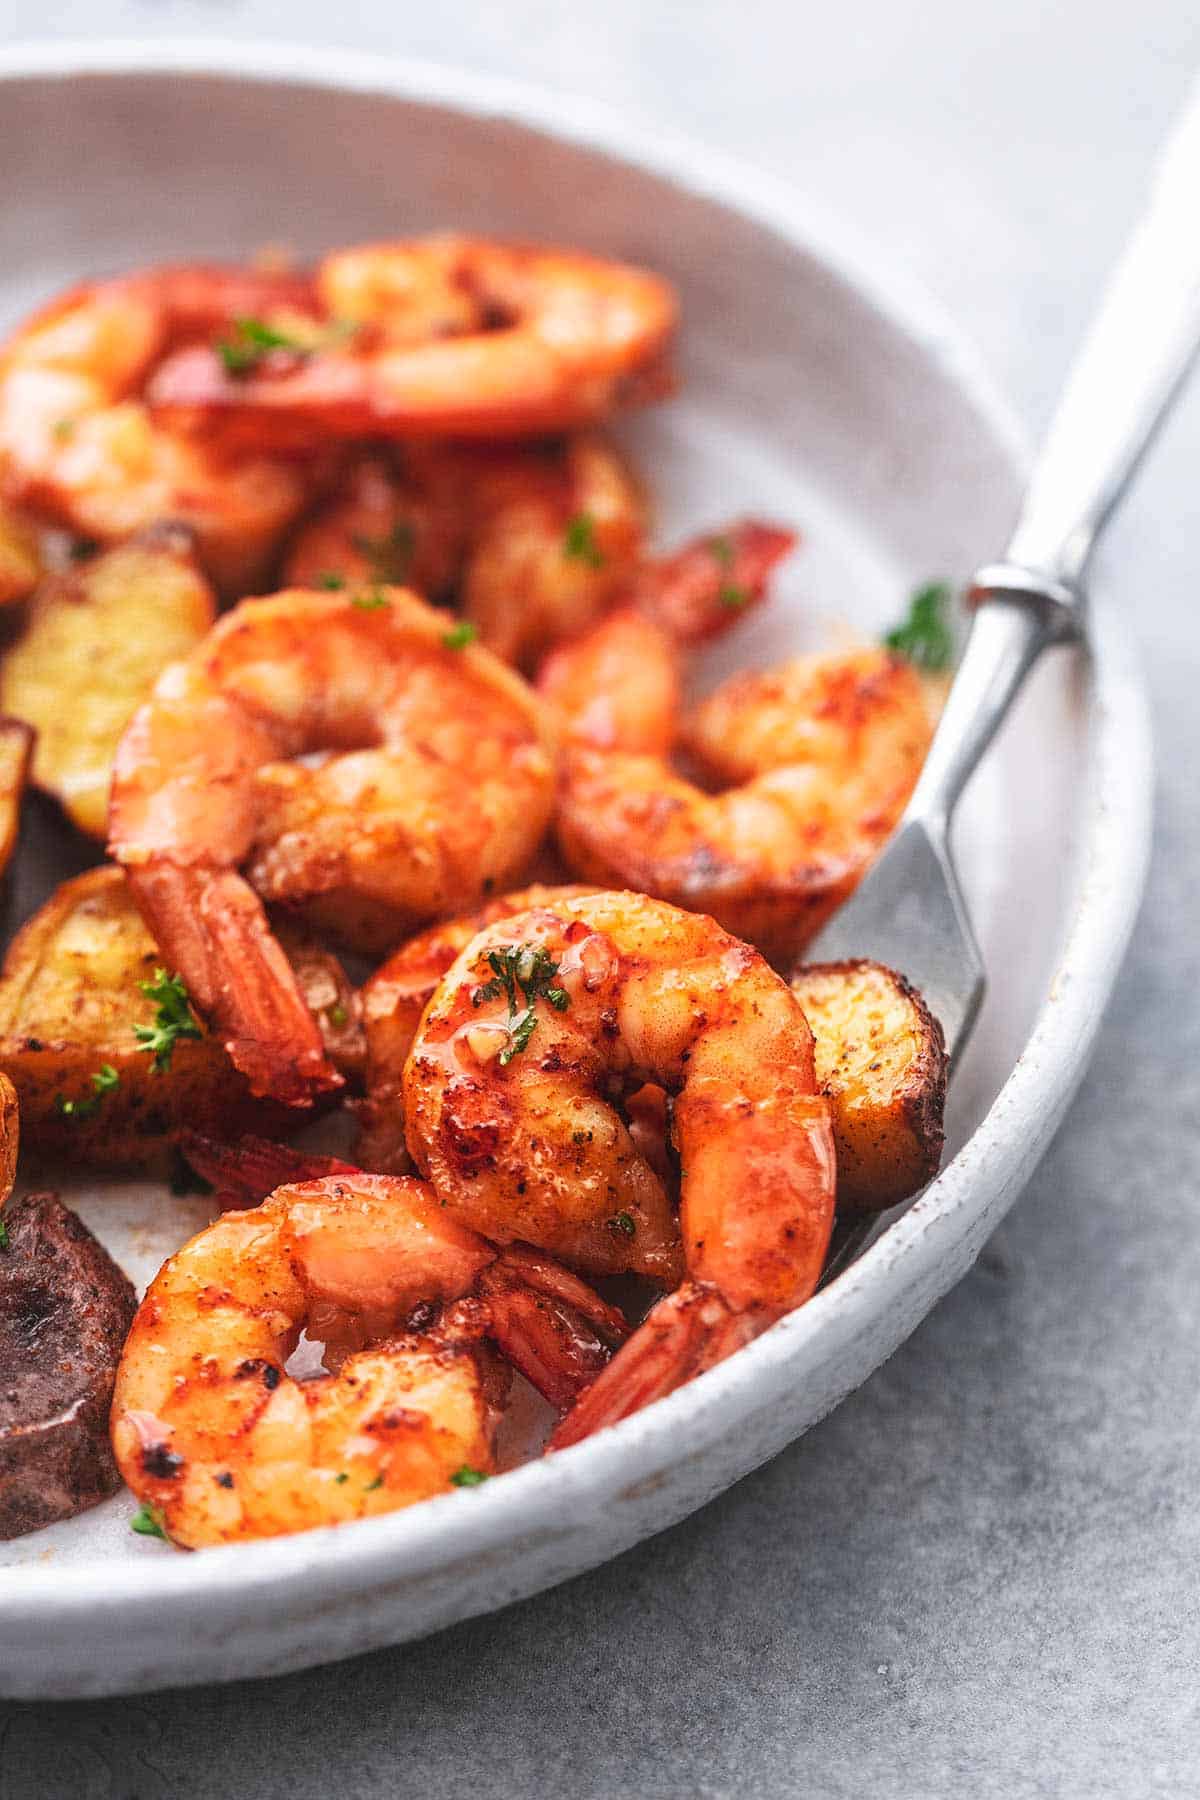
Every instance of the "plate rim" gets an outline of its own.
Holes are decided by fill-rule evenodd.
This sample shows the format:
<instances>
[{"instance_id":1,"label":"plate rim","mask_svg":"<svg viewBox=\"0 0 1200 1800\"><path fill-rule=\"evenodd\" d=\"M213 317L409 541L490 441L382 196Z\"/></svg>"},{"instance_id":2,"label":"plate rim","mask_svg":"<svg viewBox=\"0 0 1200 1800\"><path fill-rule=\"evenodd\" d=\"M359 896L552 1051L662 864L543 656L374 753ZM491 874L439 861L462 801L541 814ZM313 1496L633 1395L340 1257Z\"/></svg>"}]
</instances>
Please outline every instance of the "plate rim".
<instances>
[{"instance_id":1,"label":"plate rim","mask_svg":"<svg viewBox=\"0 0 1200 1800\"><path fill-rule=\"evenodd\" d=\"M1030 1176L1080 1081L1136 919L1148 864L1153 810L1149 708L1136 659L1113 606L1094 608L1079 844L1080 882L1047 994L1017 1062L973 1135L912 1209L833 1284L738 1355L645 1412L560 1456L529 1464L468 1497L469 1520L459 1494L355 1524L169 1558L154 1555L116 1569L102 1558L62 1567L6 1567L0 1612L4 1642L18 1643L22 1625L54 1619L64 1629L81 1616L185 1601L218 1604L223 1596L284 1598L298 1583L317 1584L346 1601L407 1566L434 1571L465 1555L488 1556L531 1527L531 1514L579 1520L602 1510L612 1495L680 1460L681 1443L696 1452L783 1376L819 1334L855 1341L883 1318L867 1367L851 1379L847 1391L881 1363L965 1268ZM1029 461L1023 432L963 333L912 276L878 256L856 228L773 175L679 135L658 132L593 99L429 61L356 51L194 37L30 40L0 49L0 82L96 75L143 77L184 75L366 94L504 119L643 169L758 222L827 268L936 364L980 414L1018 474ZM923 1286L920 1310L888 1325L885 1302L900 1272Z\"/></svg>"}]
</instances>

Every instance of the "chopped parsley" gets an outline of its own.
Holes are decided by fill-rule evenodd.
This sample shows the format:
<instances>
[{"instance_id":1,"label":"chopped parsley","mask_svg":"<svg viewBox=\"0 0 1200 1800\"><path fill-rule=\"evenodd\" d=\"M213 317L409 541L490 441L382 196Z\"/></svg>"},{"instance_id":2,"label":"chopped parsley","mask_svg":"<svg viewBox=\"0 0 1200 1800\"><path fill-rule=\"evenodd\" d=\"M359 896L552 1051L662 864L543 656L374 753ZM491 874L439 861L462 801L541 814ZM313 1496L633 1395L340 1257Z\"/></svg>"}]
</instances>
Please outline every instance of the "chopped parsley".
<instances>
[{"instance_id":1,"label":"chopped parsley","mask_svg":"<svg viewBox=\"0 0 1200 1800\"><path fill-rule=\"evenodd\" d=\"M607 1220L607 1228L611 1231L631 1238L636 1235L636 1223L632 1215L625 1210Z\"/></svg>"},{"instance_id":2,"label":"chopped parsley","mask_svg":"<svg viewBox=\"0 0 1200 1800\"><path fill-rule=\"evenodd\" d=\"M390 606L390 600L377 588L373 588L354 595L351 599L351 603L356 609L368 612L376 611Z\"/></svg>"},{"instance_id":3,"label":"chopped parsley","mask_svg":"<svg viewBox=\"0 0 1200 1800\"><path fill-rule=\"evenodd\" d=\"M154 1069L157 1074L170 1069L175 1043L182 1038L200 1038L202 1032L192 1012L188 991L181 977L169 974L160 966L155 972L153 981L138 983L140 992L157 1003L153 1025L134 1027L134 1034L142 1048L154 1057Z\"/></svg>"},{"instance_id":4,"label":"chopped parsley","mask_svg":"<svg viewBox=\"0 0 1200 1800\"><path fill-rule=\"evenodd\" d=\"M322 572L317 578L317 585L321 590L336 591L342 589L346 586L346 577L333 569Z\"/></svg>"},{"instance_id":5,"label":"chopped parsley","mask_svg":"<svg viewBox=\"0 0 1200 1800\"><path fill-rule=\"evenodd\" d=\"M907 616L900 624L883 636L883 644L921 670L931 673L945 671L953 661L954 637L949 617L953 594L949 582L926 583L913 594Z\"/></svg>"},{"instance_id":6,"label":"chopped parsley","mask_svg":"<svg viewBox=\"0 0 1200 1800\"><path fill-rule=\"evenodd\" d=\"M70 1100L59 1094L55 1096L55 1108L61 1116L81 1119L91 1118L97 1114L106 1095L120 1086L120 1076L111 1064L105 1063L89 1077L94 1093L82 1099Z\"/></svg>"},{"instance_id":7,"label":"chopped parsley","mask_svg":"<svg viewBox=\"0 0 1200 1800\"><path fill-rule=\"evenodd\" d=\"M597 570L603 566L605 560L602 550L596 541L594 520L588 512L580 512L567 523L563 543L563 553L566 558L581 561L588 569Z\"/></svg>"},{"instance_id":8,"label":"chopped parsley","mask_svg":"<svg viewBox=\"0 0 1200 1800\"><path fill-rule=\"evenodd\" d=\"M69 441L73 436L77 428L77 421L70 417L63 417L55 421L52 427L53 437L60 442Z\"/></svg>"},{"instance_id":9,"label":"chopped parsley","mask_svg":"<svg viewBox=\"0 0 1200 1800\"><path fill-rule=\"evenodd\" d=\"M349 1016L346 1008L340 1001L326 1009L325 1016L331 1026L336 1029L340 1029L347 1024Z\"/></svg>"},{"instance_id":10,"label":"chopped parsley","mask_svg":"<svg viewBox=\"0 0 1200 1800\"><path fill-rule=\"evenodd\" d=\"M734 547L729 537L721 535L710 538L707 545L709 552L720 567L727 569L731 567L734 559Z\"/></svg>"},{"instance_id":11,"label":"chopped parsley","mask_svg":"<svg viewBox=\"0 0 1200 1800\"><path fill-rule=\"evenodd\" d=\"M354 547L370 562L373 579L386 584L402 585L407 581L415 549L415 534L413 526L407 520L397 520L388 532L378 537L371 537L361 534L354 536Z\"/></svg>"},{"instance_id":12,"label":"chopped parsley","mask_svg":"<svg viewBox=\"0 0 1200 1800\"><path fill-rule=\"evenodd\" d=\"M468 1465L464 1465L450 1475L450 1483L458 1488L470 1488L480 1486L490 1478L487 1474Z\"/></svg>"},{"instance_id":13,"label":"chopped parsley","mask_svg":"<svg viewBox=\"0 0 1200 1800\"><path fill-rule=\"evenodd\" d=\"M718 600L720 605L730 610L740 610L748 604L750 597L749 593L745 587L731 583L723 583L718 592Z\"/></svg>"},{"instance_id":14,"label":"chopped parsley","mask_svg":"<svg viewBox=\"0 0 1200 1800\"><path fill-rule=\"evenodd\" d=\"M442 645L449 650L460 650L475 640L478 628L471 622L463 619L442 635Z\"/></svg>"},{"instance_id":15,"label":"chopped parsley","mask_svg":"<svg viewBox=\"0 0 1200 1800\"><path fill-rule=\"evenodd\" d=\"M130 1521L130 1530L136 1534L160 1539L166 1541L167 1534L157 1509L147 1503L143 1503Z\"/></svg>"},{"instance_id":16,"label":"chopped parsley","mask_svg":"<svg viewBox=\"0 0 1200 1800\"><path fill-rule=\"evenodd\" d=\"M0 1218L0 1251L7 1250L9 1246L9 1236L7 1227L3 1220Z\"/></svg>"},{"instance_id":17,"label":"chopped parsley","mask_svg":"<svg viewBox=\"0 0 1200 1800\"><path fill-rule=\"evenodd\" d=\"M345 1484L349 1479L349 1474L345 1471L340 1471L335 1477L335 1484L340 1485Z\"/></svg>"},{"instance_id":18,"label":"chopped parsley","mask_svg":"<svg viewBox=\"0 0 1200 1800\"><path fill-rule=\"evenodd\" d=\"M537 1023L535 1007L538 999L543 997L555 1010L565 1011L569 1004L569 996L561 986L554 985L559 967L542 946L526 945L509 945L488 953L487 960L494 978L474 988L471 998L475 1006L504 995L508 1004L508 1042L499 1054L499 1064L506 1067L514 1057L526 1049Z\"/></svg>"},{"instance_id":19,"label":"chopped parsley","mask_svg":"<svg viewBox=\"0 0 1200 1800\"><path fill-rule=\"evenodd\" d=\"M366 1484L364 1491L368 1493L375 1491L383 1486L384 1478L382 1474L379 1474L370 1482Z\"/></svg>"},{"instance_id":20,"label":"chopped parsley","mask_svg":"<svg viewBox=\"0 0 1200 1800\"><path fill-rule=\"evenodd\" d=\"M259 319L249 316L243 316L235 319L230 336L218 341L216 348L228 374L236 377L252 373L268 353L275 350L283 350L298 354L306 354L308 347Z\"/></svg>"}]
</instances>

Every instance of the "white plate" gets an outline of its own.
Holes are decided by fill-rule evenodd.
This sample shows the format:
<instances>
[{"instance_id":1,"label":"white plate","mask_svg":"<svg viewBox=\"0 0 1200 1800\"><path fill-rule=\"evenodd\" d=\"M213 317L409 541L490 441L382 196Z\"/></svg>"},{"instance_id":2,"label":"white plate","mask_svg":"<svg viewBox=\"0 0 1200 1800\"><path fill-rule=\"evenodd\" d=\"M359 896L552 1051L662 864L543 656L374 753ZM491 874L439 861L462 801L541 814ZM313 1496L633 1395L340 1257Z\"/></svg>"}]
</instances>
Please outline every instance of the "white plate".
<instances>
[{"instance_id":1,"label":"white plate","mask_svg":"<svg viewBox=\"0 0 1200 1800\"><path fill-rule=\"evenodd\" d=\"M843 616L874 633L921 578L959 575L1002 548L1018 494L1021 457L1009 417L930 305L875 269L842 228L804 216L777 187L694 148L648 141L584 103L555 101L495 82L354 56L178 43L29 49L0 57L0 158L8 199L0 220L0 324L81 275L163 259L237 255L280 239L301 251L443 225L587 245L660 267L682 288L686 323L682 397L623 428L659 496L665 539L747 508L800 521L808 541L787 572L778 606L746 627L735 656L760 661L819 637L822 618ZM1065 651L1047 662L970 796L960 835L965 871L994 987L952 1097L951 1162L916 1206L834 1286L711 1374L590 1443L469 1490L353 1527L187 1556L129 1534L129 1496L0 1550L0 1692L15 1696L76 1696L283 1671L403 1640L540 1589L597 1563L684 1516L802 1433L882 1361L968 1266L1040 1157L1080 1077L1134 918L1147 854L1150 786L1147 721L1127 645L1101 607L1091 662ZM143 1278L196 1221L160 1189L64 1190L135 1273Z\"/></svg>"}]
</instances>

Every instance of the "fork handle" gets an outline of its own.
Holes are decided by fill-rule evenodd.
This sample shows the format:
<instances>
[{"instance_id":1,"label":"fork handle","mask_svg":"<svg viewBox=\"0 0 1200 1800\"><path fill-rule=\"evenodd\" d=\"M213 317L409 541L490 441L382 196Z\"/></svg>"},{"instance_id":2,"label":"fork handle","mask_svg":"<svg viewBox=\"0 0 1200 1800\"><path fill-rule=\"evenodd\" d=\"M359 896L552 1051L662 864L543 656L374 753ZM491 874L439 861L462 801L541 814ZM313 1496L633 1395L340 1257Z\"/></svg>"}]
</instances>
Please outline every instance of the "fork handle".
<instances>
[{"instance_id":1,"label":"fork handle","mask_svg":"<svg viewBox=\"0 0 1200 1800\"><path fill-rule=\"evenodd\" d=\"M1200 344L1200 232L1196 220L1196 197L1200 189L1200 88L1188 104L1161 163L1149 207L1122 256L1073 368L1031 479L1005 561L979 570L968 596L976 617L925 767L906 814L945 828L962 788L990 743L1032 665L1048 645L1079 638L1084 630L1083 580L1092 551L1183 384Z\"/></svg>"}]
</instances>

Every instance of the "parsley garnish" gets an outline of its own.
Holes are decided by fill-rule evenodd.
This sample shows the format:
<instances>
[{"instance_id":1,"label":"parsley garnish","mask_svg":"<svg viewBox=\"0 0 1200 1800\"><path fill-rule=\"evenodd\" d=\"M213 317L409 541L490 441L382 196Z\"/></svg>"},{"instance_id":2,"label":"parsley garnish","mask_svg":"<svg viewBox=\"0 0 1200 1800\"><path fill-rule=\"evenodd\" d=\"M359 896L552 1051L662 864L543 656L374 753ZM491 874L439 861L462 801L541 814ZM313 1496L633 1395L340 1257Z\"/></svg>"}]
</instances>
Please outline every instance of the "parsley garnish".
<instances>
[{"instance_id":1,"label":"parsley garnish","mask_svg":"<svg viewBox=\"0 0 1200 1800\"><path fill-rule=\"evenodd\" d=\"M415 548L415 534L412 525L404 520L398 520L387 533L375 538L360 534L353 538L354 547L370 561L374 579L385 584L403 585L407 580Z\"/></svg>"},{"instance_id":2,"label":"parsley garnish","mask_svg":"<svg viewBox=\"0 0 1200 1800\"><path fill-rule=\"evenodd\" d=\"M347 1024L349 1015L346 1008L340 1001L327 1008L325 1016L332 1027L339 1029Z\"/></svg>"},{"instance_id":3,"label":"parsley garnish","mask_svg":"<svg viewBox=\"0 0 1200 1800\"><path fill-rule=\"evenodd\" d=\"M636 1233L636 1222L630 1213L625 1210L607 1220L607 1228L612 1231L632 1238Z\"/></svg>"},{"instance_id":4,"label":"parsley garnish","mask_svg":"<svg viewBox=\"0 0 1200 1800\"><path fill-rule=\"evenodd\" d=\"M69 441L76 431L77 421L70 417L63 417L54 422L52 429L55 439L61 442Z\"/></svg>"},{"instance_id":5,"label":"parsley garnish","mask_svg":"<svg viewBox=\"0 0 1200 1800\"><path fill-rule=\"evenodd\" d=\"M9 1236L6 1224L0 1218L0 1251L7 1250L9 1246Z\"/></svg>"},{"instance_id":6,"label":"parsley garnish","mask_svg":"<svg viewBox=\"0 0 1200 1800\"><path fill-rule=\"evenodd\" d=\"M368 612L377 610L390 606L390 600L376 588L352 596L351 603L356 609Z\"/></svg>"},{"instance_id":7,"label":"parsley garnish","mask_svg":"<svg viewBox=\"0 0 1200 1800\"><path fill-rule=\"evenodd\" d=\"M885 634L882 641L887 648L904 657L919 669L932 673L948 669L953 657L954 638L948 615L952 600L952 589L948 582L934 582L922 586L913 594L908 614L902 623Z\"/></svg>"},{"instance_id":8,"label":"parsley garnish","mask_svg":"<svg viewBox=\"0 0 1200 1800\"><path fill-rule=\"evenodd\" d=\"M144 1502L130 1521L130 1530L137 1534L167 1540L167 1533L156 1508Z\"/></svg>"},{"instance_id":9,"label":"parsley garnish","mask_svg":"<svg viewBox=\"0 0 1200 1800\"><path fill-rule=\"evenodd\" d=\"M117 1071L111 1064L105 1063L89 1077L94 1090L93 1095L77 1100L67 1100L61 1093L55 1096L55 1107L61 1116L83 1119L94 1117L98 1112L105 1095L119 1087L120 1079Z\"/></svg>"},{"instance_id":10,"label":"parsley garnish","mask_svg":"<svg viewBox=\"0 0 1200 1800\"><path fill-rule=\"evenodd\" d=\"M471 621L462 620L442 635L442 643L445 648L452 650L459 650L473 642L477 635L477 628Z\"/></svg>"},{"instance_id":11,"label":"parsley garnish","mask_svg":"<svg viewBox=\"0 0 1200 1800\"><path fill-rule=\"evenodd\" d=\"M365 1485L364 1491L369 1493L378 1489L383 1486L384 1477L380 1473L370 1482Z\"/></svg>"},{"instance_id":12,"label":"parsley garnish","mask_svg":"<svg viewBox=\"0 0 1200 1800\"><path fill-rule=\"evenodd\" d=\"M182 978L177 975L169 976L164 968L155 969L154 981L138 983L140 993L157 1003L154 1024L134 1026L134 1034L142 1048L154 1055L154 1072L164 1072L170 1068L176 1041L181 1038L199 1038L203 1034L192 1013L188 992Z\"/></svg>"},{"instance_id":13,"label":"parsley garnish","mask_svg":"<svg viewBox=\"0 0 1200 1800\"><path fill-rule=\"evenodd\" d=\"M481 1485L490 1478L487 1474L468 1465L464 1465L449 1476L451 1484L460 1488L469 1488Z\"/></svg>"},{"instance_id":14,"label":"parsley garnish","mask_svg":"<svg viewBox=\"0 0 1200 1800\"><path fill-rule=\"evenodd\" d=\"M230 336L219 341L216 347L227 373L234 377L251 373L270 351L278 349L304 355L306 347L261 320L248 316L243 316L236 319Z\"/></svg>"},{"instance_id":15,"label":"parsley garnish","mask_svg":"<svg viewBox=\"0 0 1200 1800\"><path fill-rule=\"evenodd\" d=\"M749 600L749 593L744 587L730 583L723 583L719 589L718 594L718 600L721 605L731 610L738 610L746 606Z\"/></svg>"},{"instance_id":16,"label":"parsley garnish","mask_svg":"<svg viewBox=\"0 0 1200 1800\"><path fill-rule=\"evenodd\" d=\"M335 1477L335 1483L340 1486L349 1480L349 1474L345 1471L340 1471Z\"/></svg>"},{"instance_id":17,"label":"parsley garnish","mask_svg":"<svg viewBox=\"0 0 1200 1800\"><path fill-rule=\"evenodd\" d=\"M723 568L727 569L732 565L734 557L734 547L728 536L716 536L709 540L707 547L716 562Z\"/></svg>"},{"instance_id":18,"label":"parsley garnish","mask_svg":"<svg viewBox=\"0 0 1200 1800\"><path fill-rule=\"evenodd\" d=\"M582 561L588 568L596 570L603 566L605 558L595 539L595 527L593 517L587 512L580 512L567 523L563 544L563 553L565 557Z\"/></svg>"},{"instance_id":19,"label":"parsley garnish","mask_svg":"<svg viewBox=\"0 0 1200 1800\"><path fill-rule=\"evenodd\" d=\"M537 1022L535 1008L537 998L544 998L555 1010L565 1011L569 1004L569 996L561 986L553 985L559 966L540 945L511 945L488 953L487 959L494 978L476 987L470 996L475 1006L504 995L507 999L509 1041L497 1058L504 1067L527 1047Z\"/></svg>"},{"instance_id":20,"label":"parsley garnish","mask_svg":"<svg viewBox=\"0 0 1200 1800\"><path fill-rule=\"evenodd\" d=\"M346 577L336 571L329 570L321 573L317 579L317 586L321 589L332 591L340 590L346 586Z\"/></svg>"}]
</instances>

